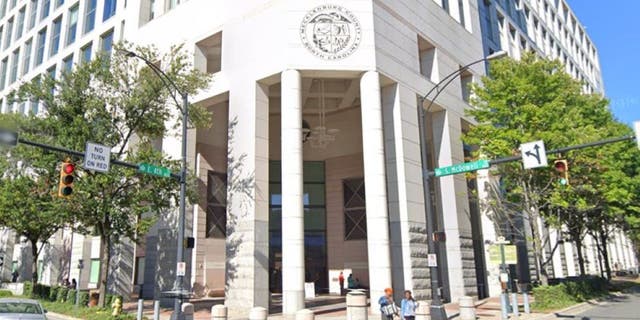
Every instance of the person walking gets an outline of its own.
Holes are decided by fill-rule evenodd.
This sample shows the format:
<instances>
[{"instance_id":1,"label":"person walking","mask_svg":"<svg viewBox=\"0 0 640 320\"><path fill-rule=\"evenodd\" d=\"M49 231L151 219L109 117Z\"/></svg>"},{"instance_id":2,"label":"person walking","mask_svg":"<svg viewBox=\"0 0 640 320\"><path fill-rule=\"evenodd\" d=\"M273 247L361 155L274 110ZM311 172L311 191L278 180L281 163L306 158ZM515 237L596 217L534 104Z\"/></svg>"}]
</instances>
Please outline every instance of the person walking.
<instances>
[{"instance_id":1,"label":"person walking","mask_svg":"<svg viewBox=\"0 0 640 320\"><path fill-rule=\"evenodd\" d=\"M415 312L417 307L417 303L413 297L412 298L412 294L410 290L406 290L404 293L404 297L401 302L401 319L404 320L414 320L415 318Z\"/></svg>"},{"instance_id":2,"label":"person walking","mask_svg":"<svg viewBox=\"0 0 640 320\"><path fill-rule=\"evenodd\" d=\"M396 306L393 300L393 290L390 288L386 288L384 291L384 295L379 298L378 302L380 306L381 316L381 320L393 320L395 315L397 315L398 311Z\"/></svg>"},{"instance_id":3,"label":"person walking","mask_svg":"<svg viewBox=\"0 0 640 320\"><path fill-rule=\"evenodd\" d=\"M344 293L344 283L345 279L343 273L344 272L340 272L338 279L339 279L340 293L340 295L343 295Z\"/></svg>"}]
</instances>

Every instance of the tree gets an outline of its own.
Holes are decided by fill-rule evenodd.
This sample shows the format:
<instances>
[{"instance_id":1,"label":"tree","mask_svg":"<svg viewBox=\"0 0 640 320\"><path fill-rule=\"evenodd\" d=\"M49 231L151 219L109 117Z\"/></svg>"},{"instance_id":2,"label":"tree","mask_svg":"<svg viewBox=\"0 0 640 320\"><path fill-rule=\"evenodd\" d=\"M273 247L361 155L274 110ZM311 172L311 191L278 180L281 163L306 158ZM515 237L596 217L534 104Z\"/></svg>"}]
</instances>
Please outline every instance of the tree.
<instances>
[{"instance_id":1,"label":"tree","mask_svg":"<svg viewBox=\"0 0 640 320\"><path fill-rule=\"evenodd\" d=\"M59 156L37 149L20 145L14 148L3 150L6 157L0 158L0 168L4 174L0 180L0 226L12 229L17 234L25 237L31 246L32 262L32 283L36 284L40 276L37 269L39 255L50 238L61 229L72 224L72 217L68 214L70 210L67 203L57 198L58 177L60 166ZM13 114L1 114L0 119L0 127L5 127L11 126L21 132L22 137L32 138L38 136L38 128L45 120L39 119L32 116L27 117Z\"/></svg>"},{"instance_id":2,"label":"tree","mask_svg":"<svg viewBox=\"0 0 640 320\"><path fill-rule=\"evenodd\" d=\"M128 58L122 50L132 48L131 43L117 44L113 56L100 55L93 61L79 65L72 71L64 73L61 79L42 78L23 85L17 95L18 99L41 101L45 105L49 131L58 145L77 150L84 150L87 140L112 147L112 159L122 160L134 163L146 162L171 168L173 172L179 172L179 162L171 159L152 146L154 142L167 135L180 118L179 104L172 89L167 87L162 79L138 59ZM112 165L108 173L99 173L80 168L75 185L76 193L73 199L73 213L84 228L100 237L101 241L100 295L99 306L104 306L105 295L113 245L124 239L138 241L140 235L144 235L160 213L177 206L179 186L175 180L138 174L134 170ZM208 86L210 79L208 75L193 69L190 58L179 46L170 48L168 53L162 55L153 47L136 47L132 49L147 60L157 62L164 70L167 76L183 91L191 95ZM210 114L200 106L190 105L188 109L191 126L202 127L210 122Z\"/></svg>"},{"instance_id":3,"label":"tree","mask_svg":"<svg viewBox=\"0 0 640 320\"><path fill-rule=\"evenodd\" d=\"M475 157L494 158L520 154L519 146L523 143L543 139L546 149L551 149L571 145L582 139L600 135L601 129L593 124L591 118L606 114L606 100L596 95L585 95L581 93L581 85L563 71L563 66L558 62L540 58L531 53L526 53L519 62L509 58L502 59L492 62L488 77L482 77L482 83L471 86L475 97L471 100L474 107L468 109L468 114L478 122L462 137L466 144L478 146ZM502 188L506 192L501 195L514 205L530 225L532 248L540 281L545 285L548 281L545 265L547 260L543 254L543 247L547 239L540 232L540 223L550 224L546 219L553 213L549 209L552 200L551 194L556 186L552 171L547 169L524 170L518 161L500 165L496 169L501 178Z\"/></svg>"}]
</instances>

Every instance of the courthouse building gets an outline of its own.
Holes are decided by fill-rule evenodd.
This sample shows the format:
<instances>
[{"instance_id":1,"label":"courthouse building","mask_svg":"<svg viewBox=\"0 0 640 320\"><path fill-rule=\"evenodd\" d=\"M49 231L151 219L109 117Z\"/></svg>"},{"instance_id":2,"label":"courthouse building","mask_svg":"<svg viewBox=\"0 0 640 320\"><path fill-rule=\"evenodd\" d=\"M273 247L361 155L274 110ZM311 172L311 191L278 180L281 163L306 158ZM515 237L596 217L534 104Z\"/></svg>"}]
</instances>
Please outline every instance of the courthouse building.
<instances>
[{"instance_id":1,"label":"courthouse building","mask_svg":"<svg viewBox=\"0 0 640 320\"><path fill-rule=\"evenodd\" d=\"M250 306L268 306L271 293L282 293L284 313L290 314L304 307L304 284L313 282L317 292L329 292L337 271L349 272L376 298L389 286L399 292L410 288L418 299L430 299L425 207L423 196L418 110L421 97L445 76L495 50L483 40L480 12L489 1L461 0L274 0L270 1L156 0L125 1L107 0L3 0L1 10L0 99L22 82L44 73L55 75L101 52L109 52L114 41L127 40L141 45L153 44L163 51L178 43L194 54L194 67L213 76L211 86L189 100L207 107L213 113L211 129L191 129L188 133L188 162L199 178L200 202L187 211L187 235L195 237L195 248L188 251L187 285L199 295L222 292L232 315L247 315ZM446 232L446 241L437 247L441 293L447 302L466 295L486 297L491 273L485 260L484 226L477 201L472 196L477 184L461 175L438 178L431 189L438 230ZM157 299L162 291L172 289L175 275L176 212L165 214L146 237L143 245L121 245L115 249L110 290L127 294L142 287L142 296ZM486 67L479 63L467 70L442 92L426 115L427 166L434 168L464 162L471 149L461 143L461 133L473 123L463 115L469 100L468 84L482 76ZM62 231L50 246L59 255L41 266L52 283L65 277L78 278L83 289L97 286L98 239ZM14 104L2 99L2 112L39 112L39 104ZM165 153L179 157L181 138L171 134L159 146ZM15 239L2 244L19 266L24 255ZM594 68L590 90L602 90L597 59L588 60ZM80 258L86 263L81 274L76 266ZM11 273L5 262L4 276Z\"/></svg>"}]
</instances>

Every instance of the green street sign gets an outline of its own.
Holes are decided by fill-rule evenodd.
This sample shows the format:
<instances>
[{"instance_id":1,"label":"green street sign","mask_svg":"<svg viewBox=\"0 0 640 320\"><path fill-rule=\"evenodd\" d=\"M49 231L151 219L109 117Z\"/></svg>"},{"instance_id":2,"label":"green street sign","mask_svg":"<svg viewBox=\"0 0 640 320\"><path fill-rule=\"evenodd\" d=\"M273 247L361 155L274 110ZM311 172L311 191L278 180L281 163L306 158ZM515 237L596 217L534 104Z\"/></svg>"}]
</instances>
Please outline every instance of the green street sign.
<instances>
[{"instance_id":1,"label":"green street sign","mask_svg":"<svg viewBox=\"0 0 640 320\"><path fill-rule=\"evenodd\" d=\"M489 160L478 160L478 161L462 163L450 166L437 168L435 170L435 176L438 177L457 174L467 172L479 170L486 169L490 167Z\"/></svg>"},{"instance_id":2,"label":"green street sign","mask_svg":"<svg viewBox=\"0 0 640 320\"><path fill-rule=\"evenodd\" d=\"M164 177L170 177L171 175L171 170L168 168L154 165L146 163L140 163L138 166L138 170L139 172L157 176Z\"/></svg>"}]
</instances>

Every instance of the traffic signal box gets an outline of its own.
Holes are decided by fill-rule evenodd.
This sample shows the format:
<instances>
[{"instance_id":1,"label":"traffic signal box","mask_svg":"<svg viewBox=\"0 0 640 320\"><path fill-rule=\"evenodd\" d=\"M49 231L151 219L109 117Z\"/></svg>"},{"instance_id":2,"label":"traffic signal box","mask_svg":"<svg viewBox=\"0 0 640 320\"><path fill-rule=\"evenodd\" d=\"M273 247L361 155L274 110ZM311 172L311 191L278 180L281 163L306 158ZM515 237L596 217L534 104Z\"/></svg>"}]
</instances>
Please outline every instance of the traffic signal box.
<instances>
[{"instance_id":1,"label":"traffic signal box","mask_svg":"<svg viewBox=\"0 0 640 320\"><path fill-rule=\"evenodd\" d=\"M568 161L564 159L554 160L554 166L558 179L558 183L562 185L568 185L569 183L569 177L568 173L569 173Z\"/></svg>"},{"instance_id":2,"label":"traffic signal box","mask_svg":"<svg viewBox=\"0 0 640 320\"><path fill-rule=\"evenodd\" d=\"M75 165L69 161L66 161L61 164L59 185L58 192L58 196L64 198L71 196L73 193L73 186L75 170Z\"/></svg>"}]
</instances>

